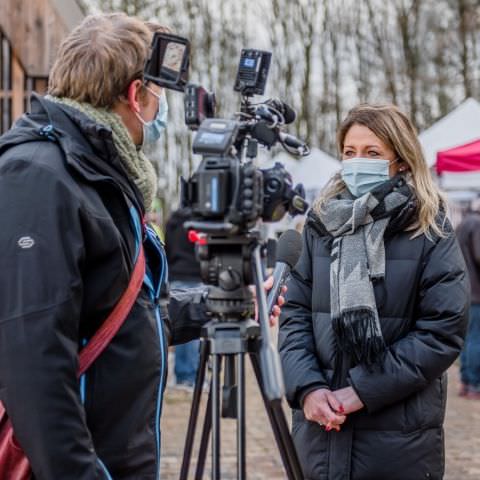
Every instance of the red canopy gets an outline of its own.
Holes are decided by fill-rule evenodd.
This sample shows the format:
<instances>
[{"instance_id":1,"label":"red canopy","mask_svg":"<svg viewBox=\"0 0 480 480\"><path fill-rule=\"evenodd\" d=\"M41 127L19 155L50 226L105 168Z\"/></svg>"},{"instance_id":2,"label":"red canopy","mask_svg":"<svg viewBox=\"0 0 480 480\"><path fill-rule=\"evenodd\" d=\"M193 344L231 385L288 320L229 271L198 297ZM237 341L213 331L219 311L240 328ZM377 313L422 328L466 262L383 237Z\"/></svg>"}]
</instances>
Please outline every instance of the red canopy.
<instances>
[{"instance_id":1,"label":"red canopy","mask_svg":"<svg viewBox=\"0 0 480 480\"><path fill-rule=\"evenodd\" d=\"M438 174L445 172L459 172L480 171L480 139L461 146L438 152L437 155L436 169Z\"/></svg>"}]
</instances>

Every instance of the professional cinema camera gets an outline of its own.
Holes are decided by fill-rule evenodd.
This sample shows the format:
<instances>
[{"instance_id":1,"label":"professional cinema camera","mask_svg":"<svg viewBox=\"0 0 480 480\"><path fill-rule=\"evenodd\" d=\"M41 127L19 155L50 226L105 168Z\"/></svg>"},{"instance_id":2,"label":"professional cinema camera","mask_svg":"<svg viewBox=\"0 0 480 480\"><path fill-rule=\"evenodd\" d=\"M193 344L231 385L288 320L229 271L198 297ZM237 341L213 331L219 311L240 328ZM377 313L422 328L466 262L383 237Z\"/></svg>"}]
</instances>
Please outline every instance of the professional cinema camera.
<instances>
[{"instance_id":1,"label":"professional cinema camera","mask_svg":"<svg viewBox=\"0 0 480 480\"><path fill-rule=\"evenodd\" d=\"M297 480L304 478L281 404L284 393L283 379L278 354L270 339L269 317L284 278L283 274L275 276L275 284L267 299L263 286L266 248L254 226L261 220L267 222L278 221L288 212L293 215L306 212L307 206L302 185L294 187L291 176L279 162L269 169L260 169L255 164L259 145L269 148L278 143L290 153L301 156L309 153L308 145L284 131L284 126L295 121L295 111L282 101L273 99L258 103L252 103L252 95L264 95L271 59L271 52L248 49L242 49L234 90L241 94L241 109L231 119L215 118L215 96L200 86L188 83L189 41L173 35L155 34L150 58L145 69L145 78L163 87L184 92L185 120L188 127L197 132L193 144L193 152L202 156L201 164L190 179L182 181L182 203L192 211L192 218L184 225L196 246L203 281L209 286L205 300L212 319L203 329L200 362L194 392L180 479L187 480L202 390L208 358L212 360L211 386L197 463L195 478L202 479L209 437L212 431L212 479L220 480L220 417L237 418L237 479L246 479L245 369L244 362L245 353L250 357L288 479ZM300 253L301 242L297 232L291 230L278 249L286 255L282 265L294 266ZM254 297L250 285L255 285L258 321L254 321ZM223 387L220 381L223 361Z\"/></svg>"},{"instance_id":2,"label":"professional cinema camera","mask_svg":"<svg viewBox=\"0 0 480 480\"><path fill-rule=\"evenodd\" d=\"M254 165L258 144L270 148L278 142L291 153L304 156L310 152L306 144L282 131L283 126L295 120L295 111L281 100L270 100L260 103L251 103L251 97L256 94L263 95L265 88L272 53L258 50L244 49L241 54L234 90L242 94L241 110L231 119L207 118L214 116L214 96L201 87L188 85L185 100L186 123L197 132L193 145L193 152L203 156L201 164L190 180L183 183L183 203L191 208L197 223L192 222L191 226L202 231L231 234L245 231L253 227L259 219L268 222L280 220L287 211L291 214L304 213L307 207L302 186L293 187L291 176L279 162L269 169L258 169Z\"/></svg>"}]
</instances>

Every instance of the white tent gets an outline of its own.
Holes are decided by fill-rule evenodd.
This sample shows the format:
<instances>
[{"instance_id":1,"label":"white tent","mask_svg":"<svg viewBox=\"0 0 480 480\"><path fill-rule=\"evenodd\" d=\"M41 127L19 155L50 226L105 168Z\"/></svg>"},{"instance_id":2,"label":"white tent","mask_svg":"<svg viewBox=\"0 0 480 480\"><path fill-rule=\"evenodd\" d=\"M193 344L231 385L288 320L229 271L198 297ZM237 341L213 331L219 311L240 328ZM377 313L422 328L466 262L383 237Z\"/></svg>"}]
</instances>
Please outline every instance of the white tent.
<instances>
[{"instance_id":1,"label":"white tent","mask_svg":"<svg viewBox=\"0 0 480 480\"><path fill-rule=\"evenodd\" d=\"M462 145L474 140L480 139L480 103L473 98L469 98L452 111L419 135L420 142L424 151L427 163L431 167L435 165L437 156L437 152L447 149Z\"/></svg>"},{"instance_id":2,"label":"white tent","mask_svg":"<svg viewBox=\"0 0 480 480\"><path fill-rule=\"evenodd\" d=\"M307 191L311 191L313 190L317 192L322 189L335 173L339 171L341 166L339 161L333 157L319 149L314 148L309 155L301 160L298 167L294 173L293 177L296 182L302 183Z\"/></svg>"}]
</instances>

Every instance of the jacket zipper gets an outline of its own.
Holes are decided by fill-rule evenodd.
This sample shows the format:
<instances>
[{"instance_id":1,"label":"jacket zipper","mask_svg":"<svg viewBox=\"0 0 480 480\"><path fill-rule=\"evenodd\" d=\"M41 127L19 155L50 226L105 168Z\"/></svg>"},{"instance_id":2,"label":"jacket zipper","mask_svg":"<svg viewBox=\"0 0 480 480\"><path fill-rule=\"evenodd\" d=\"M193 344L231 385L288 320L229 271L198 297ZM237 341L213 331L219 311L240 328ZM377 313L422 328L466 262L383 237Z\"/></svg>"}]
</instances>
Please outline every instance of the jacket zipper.
<instances>
[{"instance_id":1,"label":"jacket zipper","mask_svg":"<svg viewBox=\"0 0 480 480\"><path fill-rule=\"evenodd\" d=\"M155 418L156 454L157 465L156 474L156 479L158 480L160 475L161 432L160 429L160 421L163 404L163 392L166 379L167 366L167 356L166 339L162 321L159 302L162 286L168 275L168 267L164 251L155 232L146 225L147 235L160 256L161 260L160 278L155 288L154 284L147 274L145 276L145 282L149 288L152 301L154 303L156 323L161 357L160 376L157 395Z\"/></svg>"}]
</instances>

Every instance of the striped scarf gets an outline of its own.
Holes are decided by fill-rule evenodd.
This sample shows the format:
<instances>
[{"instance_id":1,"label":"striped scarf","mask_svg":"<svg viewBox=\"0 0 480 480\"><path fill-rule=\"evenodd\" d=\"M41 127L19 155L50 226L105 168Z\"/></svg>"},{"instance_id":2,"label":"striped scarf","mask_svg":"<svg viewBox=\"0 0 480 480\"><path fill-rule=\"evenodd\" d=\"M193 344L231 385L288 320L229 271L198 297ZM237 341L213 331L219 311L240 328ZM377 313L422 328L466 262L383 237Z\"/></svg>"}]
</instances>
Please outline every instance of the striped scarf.
<instances>
[{"instance_id":1,"label":"striped scarf","mask_svg":"<svg viewBox=\"0 0 480 480\"><path fill-rule=\"evenodd\" d=\"M385 274L385 257L384 234L391 218L398 214L412 197L410 188L402 177L395 177L368 193L356 199L347 191L329 200L320 211L316 212L325 228L333 237L331 256L330 279L332 325L341 348L352 354L357 362L371 365L385 349L385 344L381 330L372 281L384 280Z\"/></svg>"}]
</instances>

